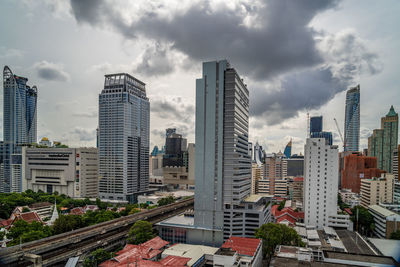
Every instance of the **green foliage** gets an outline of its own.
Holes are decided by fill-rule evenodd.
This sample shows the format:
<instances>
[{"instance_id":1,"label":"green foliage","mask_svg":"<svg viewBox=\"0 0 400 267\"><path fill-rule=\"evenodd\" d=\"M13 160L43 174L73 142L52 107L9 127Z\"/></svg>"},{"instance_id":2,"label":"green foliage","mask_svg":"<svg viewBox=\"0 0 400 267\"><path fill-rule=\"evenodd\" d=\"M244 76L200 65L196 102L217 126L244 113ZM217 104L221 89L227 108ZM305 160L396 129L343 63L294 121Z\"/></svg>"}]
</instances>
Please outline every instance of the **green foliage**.
<instances>
[{"instance_id":1,"label":"green foliage","mask_svg":"<svg viewBox=\"0 0 400 267\"><path fill-rule=\"evenodd\" d=\"M26 207L23 207L22 211L23 213L28 212L30 212L30 209Z\"/></svg>"},{"instance_id":2,"label":"green foliage","mask_svg":"<svg viewBox=\"0 0 400 267\"><path fill-rule=\"evenodd\" d=\"M357 229L357 218L356 220L357 213L357 209L358 211L358 231L363 234L366 235L371 235L375 227L374 222L373 216L371 214L367 209L361 206L356 206L351 210L353 215L352 214L351 219L354 223L355 229Z\"/></svg>"},{"instance_id":3,"label":"green foliage","mask_svg":"<svg viewBox=\"0 0 400 267\"><path fill-rule=\"evenodd\" d=\"M170 196L163 198L159 200L158 200L157 204L158 202L158 206L162 206L170 204L175 202L175 200L173 196Z\"/></svg>"},{"instance_id":4,"label":"green foliage","mask_svg":"<svg viewBox=\"0 0 400 267\"><path fill-rule=\"evenodd\" d=\"M13 227L11 227L9 232L6 237L13 240L6 245L11 246L16 245L20 243L20 241L23 243L32 241L47 237L52 235L52 231L49 226L45 226L41 223L35 221L30 224L22 220L18 220L18 221L14 223Z\"/></svg>"},{"instance_id":5,"label":"green foliage","mask_svg":"<svg viewBox=\"0 0 400 267\"><path fill-rule=\"evenodd\" d=\"M281 211L285 206L286 201L284 200L283 202L282 200L278 207L278 210Z\"/></svg>"},{"instance_id":6,"label":"green foliage","mask_svg":"<svg viewBox=\"0 0 400 267\"><path fill-rule=\"evenodd\" d=\"M54 234L59 234L70 231L86 226L82 218L82 216L78 215L60 215L58 219L54 222L53 227Z\"/></svg>"},{"instance_id":7,"label":"green foliage","mask_svg":"<svg viewBox=\"0 0 400 267\"><path fill-rule=\"evenodd\" d=\"M275 248L279 245L300 246L304 246L304 243L302 242L300 237L295 230L285 225L281 224L268 223L263 225L255 231L255 236L263 240L263 251L264 257L269 261L274 252Z\"/></svg>"},{"instance_id":8,"label":"green foliage","mask_svg":"<svg viewBox=\"0 0 400 267\"><path fill-rule=\"evenodd\" d=\"M400 240L400 230L398 230L396 231L392 233L391 232L390 239Z\"/></svg>"},{"instance_id":9,"label":"green foliage","mask_svg":"<svg viewBox=\"0 0 400 267\"><path fill-rule=\"evenodd\" d=\"M128 243L135 244L140 244L149 240L153 238L155 235L153 231L152 225L150 222L139 220L132 226L129 232L129 234Z\"/></svg>"},{"instance_id":10,"label":"green foliage","mask_svg":"<svg viewBox=\"0 0 400 267\"><path fill-rule=\"evenodd\" d=\"M113 254L101 248L100 248L91 253L89 257L86 258L83 264L83 267L88 267L97 266L101 263L113 257Z\"/></svg>"},{"instance_id":11,"label":"green foliage","mask_svg":"<svg viewBox=\"0 0 400 267\"><path fill-rule=\"evenodd\" d=\"M5 236L5 232L4 231L0 231L0 241L3 240L4 236Z\"/></svg>"}]
</instances>

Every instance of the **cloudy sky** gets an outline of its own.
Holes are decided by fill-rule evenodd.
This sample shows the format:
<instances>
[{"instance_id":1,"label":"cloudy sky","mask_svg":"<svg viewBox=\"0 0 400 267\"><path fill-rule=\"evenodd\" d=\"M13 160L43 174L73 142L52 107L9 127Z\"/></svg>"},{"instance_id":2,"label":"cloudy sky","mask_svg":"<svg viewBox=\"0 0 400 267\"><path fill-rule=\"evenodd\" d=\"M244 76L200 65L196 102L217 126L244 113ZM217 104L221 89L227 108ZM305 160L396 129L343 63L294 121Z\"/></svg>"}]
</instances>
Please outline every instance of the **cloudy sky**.
<instances>
[{"instance_id":1,"label":"cloudy sky","mask_svg":"<svg viewBox=\"0 0 400 267\"><path fill-rule=\"evenodd\" d=\"M380 126L380 117L387 113L391 104L398 112L400 108L399 69L400 55L399 48L400 2L396 0L379 1L367 0L330 1L296 0L237 0L223 1L173 0L135 1L117 0L45 0L29 1L3 0L0 4L0 66L8 65L14 73L29 78L29 84L39 86L38 137L48 136L50 140L59 140L71 146L94 146L98 109L98 95L101 91L106 73L127 72L146 83L147 91L151 104L151 145L163 145L164 128L175 127L188 138L189 143L194 141L195 79L201 77L201 62L227 58L246 82L250 91L250 139L263 145L269 153L282 150L291 137L294 143L294 153L302 152L307 130L307 111L312 115L324 115L324 129L334 132L336 144L341 143L333 120L335 116L343 133L345 90L352 86L361 84L361 147L367 147L367 138L372 130Z\"/></svg>"}]
</instances>

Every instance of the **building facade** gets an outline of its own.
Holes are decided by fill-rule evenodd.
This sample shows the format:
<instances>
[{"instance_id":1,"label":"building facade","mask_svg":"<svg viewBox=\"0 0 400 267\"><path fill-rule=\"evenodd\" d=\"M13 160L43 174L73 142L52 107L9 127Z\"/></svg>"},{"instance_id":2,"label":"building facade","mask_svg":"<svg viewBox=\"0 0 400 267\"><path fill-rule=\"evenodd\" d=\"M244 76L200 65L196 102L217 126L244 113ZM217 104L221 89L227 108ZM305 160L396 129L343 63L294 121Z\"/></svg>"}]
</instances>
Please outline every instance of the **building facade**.
<instances>
[{"instance_id":1,"label":"building facade","mask_svg":"<svg viewBox=\"0 0 400 267\"><path fill-rule=\"evenodd\" d=\"M341 171L341 188L345 189L349 189L355 193L360 193L361 183L361 179L364 179L376 177L380 177L385 171L381 170L377 168L377 162L376 157L370 157L364 156L359 153L353 153L346 155L343 159L343 167Z\"/></svg>"},{"instance_id":2,"label":"building facade","mask_svg":"<svg viewBox=\"0 0 400 267\"><path fill-rule=\"evenodd\" d=\"M287 176L287 162L285 156L281 153L276 154L275 153L266 155L265 160L263 166L263 186L259 187L263 189L259 192L267 193L265 191L267 187L269 190L269 194L273 195L275 191L275 183L281 183Z\"/></svg>"},{"instance_id":3,"label":"building facade","mask_svg":"<svg viewBox=\"0 0 400 267\"><path fill-rule=\"evenodd\" d=\"M393 153L398 147L398 115L395 111L392 105L390 109L386 116L381 118L381 129L375 129L372 135L368 139L368 155L370 156L377 157L378 162L378 168L384 170L389 173L392 173L392 161Z\"/></svg>"},{"instance_id":4,"label":"building facade","mask_svg":"<svg viewBox=\"0 0 400 267\"><path fill-rule=\"evenodd\" d=\"M349 89L346 94L345 114L344 137L345 142L344 147L344 151L359 151L360 127L360 85Z\"/></svg>"},{"instance_id":5,"label":"building facade","mask_svg":"<svg viewBox=\"0 0 400 267\"><path fill-rule=\"evenodd\" d=\"M146 94L145 84L137 79L126 73L113 74L105 75L105 79L104 88L99 96L99 190L100 198L104 199L119 200L133 202L137 202L137 195L142 194L148 190L149 178L149 139L150 117L150 104Z\"/></svg>"},{"instance_id":6,"label":"building facade","mask_svg":"<svg viewBox=\"0 0 400 267\"><path fill-rule=\"evenodd\" d=\"M399 175L399 159L400 149L400 145L398 145L397 150L396 148L393 152L392 161L392 172L395 178L395 180L400 182Z\"/></svg>"},{"instance_id":7,"label":"building facade","mask_svg":"<svg viewBox=\"0 0 400 267\"><path fill-rule=\"evenodd\" d=\"M314 116L310 118L310 135L313 132L322 132L323 126L323 117L321 116Z\"/></svg>"},{"instance_id":8,"label":"building facade","mask_svg":"<svg viewBox=\"0 0 400 267\"><path fill-rule=\"evenodd\" d=\"M305 157L304 166L305 170L304 181L304 196L305 224L308 225L315 226L320 229L326 226L331 226L347 228L349 222L345 215L337 215L338 173L338 150L337 146L331 146L322 138L308 138L305 145Z\"/></svg>"},{"instance_id":9,"label":"building facade","mask_svg":"<svg viewBox=\"0 0 400 267\"><path fill-rule=\"evenodd\" d=\"M37 142L37 90L36 86L31 87L26 84L29 79L13 74L9 67L5 66L3 73L3 139L3 160L1 168L3 171L0 177L0 192L22 192L21 160L22 146L31 144Z\"/></svg>"},{"instance_id":10,"label":"building facade","mask_svg":"<svg viewBox=\"0 0 400 267\"><path fill-rule=\"evenodd\" d=\"M391 234L392 233L399 229L400 229L400 216L399 214L382 207L378 205L372 205L368 207L369 213L373 216L375 228L374 229L374 234L380 238L387 239L389 239Z\"/></svg>"},{"instance_id":11,"label":"building facade","mask_svg":"<svg viewBox=\"0 0 400 267\"><path fill-rule=\"evenodd\" d=\"M394 189L394 177L392 174L384 173L380 177L376 178L376 177L369 179L362 179L361 184L361 205L367 208L371 205L377 205L381 203L393 203Z\"/></svg>"},{"instance_id":12,"label":"building facade","mask_svg":"<svg viewBox=\"0 0 400 267\"><path fill-rule=\"evenodd\" d=\"M203 233L203 239L212 244L220 244L232 235L243 236L254 236L254 230L267 220L267 208L262 198L250 198L251 188L251 156L248 151L249 97L249 91L236 71L226 60L203 63L203 71L202 78L196 80L196 162L195 207L194 224L197 228L210 230ZM252 220L249 227L245 227L248 220Z\"/></svg>"},{"instance_id":13,"label":"building facade","mask_svg":"<svg viewBox=\"0 0 400 267\"><path fill-rule=\"evenodd\" d=\"M94 198L98 197L98 152L97 148L33 148L23 147L22 152L22 175L23 179L22 188L23 191L30 189L36 192L40 190L50 194L57 192L75 198Z\"/></svg>"}]
</instances>

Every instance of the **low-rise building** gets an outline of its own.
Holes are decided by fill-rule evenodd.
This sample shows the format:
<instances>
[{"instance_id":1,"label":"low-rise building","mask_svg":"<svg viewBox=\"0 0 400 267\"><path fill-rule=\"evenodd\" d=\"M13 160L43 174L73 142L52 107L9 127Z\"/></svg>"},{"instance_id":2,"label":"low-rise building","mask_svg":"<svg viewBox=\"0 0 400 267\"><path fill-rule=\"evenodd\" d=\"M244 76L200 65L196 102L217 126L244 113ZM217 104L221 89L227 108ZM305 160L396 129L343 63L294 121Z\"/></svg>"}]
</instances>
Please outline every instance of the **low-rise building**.
<instances>
[{"instance_id":1,"label":"low-rise building","mask_svg":"<svg viewBox=\"0 0 400 267\"><path fill-rule=\"evenodd\" d=\"M37 213L40 217L42 219L51 217L51 213L52 215L54 205L48 202L40 202L38 203L34 203L28 206L31 211L36 211Z\"/></svg>"},{"instance_id":2,"label":"low-rise building","mask_svg":"<svg viewBox=\"0 0 400 267\"><path fill-rule=\"evenodd\" d=\"M339 192L340 195L343 202L347 204L352 208L355 206L360 205L360 198L359 194L352 192L351 189L341 189Z\"/></svg>"},{"instance_id":3,"label":"low-rise building","mask_svg":"<svg viewBox=\"0 0 400 267\"><path fill-rule=\"evenodd\" d=\"M381 177L377 178L366 179L362 179L361 184L361 205L367 208L372 205L376 205L380 203L393 203L394 183L394 177L392 174L384 173Z\"/></svg>"},{"instance_id":4,"label":"low-rise building","mask_svg":"<svg viewBox=\"0 0 400 267\"><path fill-rule=\"evenodd\" d=\"M257 187L257 194L268 194L281 197L286 197L288 194L288 180L286 179L278 179L270 178L268 179L264 179L258 180Z\"/></svg>"},{"instance_id":5,"label":"low-rise building","mask_svg":"<svg viewBox=\"0 0 400 267\"><path fill-rule=\"evenodd\" d=\"M30 189L36 192L40 190L51 194L55 192L67 195L74 198L94 198L98 196L98 184L99 180L98 173L98 153L97 148L59 148L53 147L49 148L31 147L33 148L23 147L22 152L22 187L23 191Z\"/></svg>"},{"instance_id":6,"label":"low-rise building","mask_svg":"<svg viewBox=\"0 0 400 267\"><path fill-rule=\"evenodd\" d=\"M289 190L291 193L291 199L296 202L303 203L303 199L304 183L304 178L302 177L294 177L291 183L289 183Z\"/></svg>"},{"instance_id":7,"label":"low-rise building","mask_svg":"<svg viewBox=\"0 0 400 267\"><path fill-rule=\"evenodd\" d=\"M395 232L398 229L400 229L400 215L394 212L382 207L378 205L372 205L368 207L369 212L371 213L374 218L374 222L375 226L374 230L374 234L381 238L390 238L391 233Z\"/></svg>"},{"instance_id":8,"label":"low-rise building","mask_svg":"<svg viewBox=\"0 0 400 267\"><path fill-rule=\"evenodd\" d=\"M286 207L280 210L278 209L280 205L276 205L272 206L271 211L272 218L275 223L279 223L284 224L288 226L295 226L298 222L302 223L304 220L304 212L299 212L295 211L290 207Z\"/></svg>"}]
</instances>

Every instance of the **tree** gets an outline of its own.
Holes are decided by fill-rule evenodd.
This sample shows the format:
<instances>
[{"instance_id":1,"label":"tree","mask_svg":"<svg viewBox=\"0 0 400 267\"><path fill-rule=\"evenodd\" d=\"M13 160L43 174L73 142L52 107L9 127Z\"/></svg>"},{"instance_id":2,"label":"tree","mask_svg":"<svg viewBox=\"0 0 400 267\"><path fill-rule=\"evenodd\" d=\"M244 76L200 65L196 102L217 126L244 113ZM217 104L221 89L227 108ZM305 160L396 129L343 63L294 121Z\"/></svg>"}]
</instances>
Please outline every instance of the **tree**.
<instances>
[{"instance_id":1,"label":"tree","mask_svg":"<svg viewBox=\"0 0 400 267\"><path fill-rule=\"evenodd\" d=\"M263 240L263 253L265 258L269 261L274 252L276 247L279 245L300 246L304 246L304 244L301 240L301 238L294 229L282 224L267 223L258 228L255 233L255 236Z\"/></svg>"},{"instance_id":2,"label":"tree","mask_svg":"<svg viewBox=\"0 0 400 267\"><path fill-rule=\"evenodd\" d=\"M135 222L135 223L131 228L128 235L129 236L128 241L128 243L135 244L140 244L147 241L151 239L155 236L153 231L152 224L149 222L141 220Z\"/></svg>"},{"instance_id":3,"label":"tree","mask_svg":"<svg viewBox=\"0 0 400 267\"><path fill-rule=\"evenodd\" d=\"M157 204L158 202L158 206L162 206L170 204L175 202L175 200L173 196L170 196L163 198L159 200L158 200Z\"/></svg>"},{"instance_id":4,"label":"tree","mask_svg":"<svg viewBox=\"0 0 400 267\"><path fill-rule=\"evenodd\" d=\"M281 201L278 207L278 210L281 211L285 206L286 201L284 200L285 201Z\"/></svg>"},{"instance_id":5,"label":"tree","mask_svg":"<svg viewBox=\"0 0 400 267\"><path fill-rule=\"evenodd\" d=\"M84 221L82 217L78 215L60 215L60 217L54 222L53 226L53 230L55 234L58 234L74 230L86 226Z\"/></svg>"},{"instance_id":6,"label":"tree","mask_svg":"<svg viewBox=\"0 0 400 267\"><path fill-rule=\"evenodd\" d=\"M11 246L19 244L20 242L23 243L32 241L47 237L52 235L52 231L49 226L45 226L41 223L35 221L31 223L27 223L27 222L23 220L19 220L14 223L10 230L7 234L7 238L14 239L6 245Z\"/></svg>"},{"instance_id":7,"label":"tree","mask_svg":"<svg viewBox=\"0 0 400 267\"><path fill-rule=\"evenodd\" d=\"M398 230L396 231L392 233L391 232L390 239L400 240L400 230Z\"/></svg>"},{"instance_id":8,"label":"tree","mask_svg":"<svg viewBox=\"0 0 400 267\"><path fill-rule=\"evenodd\" d=\"M101 263L111 258L112 257L112 253L109 252L101 248L100 248L91 253L89 257L85 259L85 260L83 264L84 267L88 267L97 266Z\"/></svg>"},{"instance_id":9,"label":"tree","mask_svg":"<svg viewBox=\"0 0 400 267\"><path fill-rule=\"evenodd\" d=\"M372 234L373 231L375 227L374 223L374 219L370 212L365 208L361 206L356 206L351 210L353 215L352 215L351 219L354 223L354 225L357 230L357 223L358 225L358 231L366 235ZM356 217L357 215L357 209L358 211L358 223Z\"/></svg>"}]
</instances>

